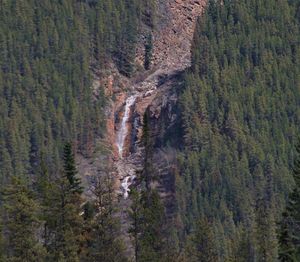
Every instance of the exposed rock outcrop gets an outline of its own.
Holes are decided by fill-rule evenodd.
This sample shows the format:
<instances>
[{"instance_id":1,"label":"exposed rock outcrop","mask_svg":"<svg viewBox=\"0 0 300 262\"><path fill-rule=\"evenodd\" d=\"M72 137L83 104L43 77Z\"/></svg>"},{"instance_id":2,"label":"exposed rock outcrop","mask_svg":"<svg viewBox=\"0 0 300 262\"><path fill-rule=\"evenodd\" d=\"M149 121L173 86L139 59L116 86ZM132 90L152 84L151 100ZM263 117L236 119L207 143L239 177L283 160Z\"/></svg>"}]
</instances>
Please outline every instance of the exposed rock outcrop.
<instances>
[{"instance_id":1,"label":"exposed rock outcrop","mask_svg":"<svg viewBox=\"0 0 300 262\"><path fill-rule=\"evenodd\" d=\"M201 13L206 3L206 0L157 0L157 16L154 33L153 31L153 58L152 63L153 67L158 67L167 71L182 70L190 65L190 48L191 42L195 28L197 18ZM141 36L141 44L138 48L137 53L137 61L141 64L143 64L144 52L144 42L147 36Z\"/></svg>"},{"instance_id":2,"label":"exposed rock outcrop","mask_svg":"<svg viewBox=\"0 0 300 262\"><path fill-rule=\"evenodd\" d=\"M165 94L169 94L167 90L172 86L172 81L177 81L176 77L174 77L190 65L190 47L197 18L201 13L206 3L206 0L156 0L157 11L156 14L156 22L153 30L144 25L145 30L141 33L141 40L138 45L136 59L137 63L143 64L144 55L145 51L144 42L150 30L153 35L153 54L151 70L138 74L134 78L129 79L121 75L113 64L107 66L107 71L93 69L94 81L92 86L95 99L98 97L100 92L104 92L105 95L110 98L109 103L106 108L106 121L107 134L106 138L102 143L109 145L117 167L116 173L121 181L129 173L134 173L131 168L137 169L141 167L139 164L142 158L142 150L138 147L142 132L141 128L143 121L143 116L148 107L152 109L156 118L159 119L161 113L157 103L160 98L169 99ZM126 124L127 135L125 136L123 152L125 158L121 159L118 150L116 143L124 114L124 110L127 98L132 95L136 95L136 99L134 104L130 109L130 115ZM164 125L164 121L160 121L160 125Z\"/></svg>"},{"instance_id":3,"label":"exposed rock outcrop","mask_svg":"<svg viewBox=\"0 0 300 262\"><path fill-rule=\"evenodd\" d=\"M168 115L169 119L165 119L165 110L172 111L172 106L177 100L175 92L171 93L172 86L174 86L174 82L178 81L178 76L185 68L189 67L191 62L190 53L191 43L197 19L201 13L206 2L205 0L157 0L157 15L155 31L153 33L153 48L152 71L147 75L133 79L132 83L128 88L127 97L134 96L135 102L130 111L131 116L125 126L126 130L123 153L116 162L117 167L120 180L124 180L126 177L136 173L141 167L143 156L143 150L139 147L142 134L143 117L146 110L150 110L151 114L157 121L151 122L151 132L157 133L156 137L160 137L167 127L165 127L166 123L170 121L175 121L176 115ZM144 52L142 40L137 52L137 61L143 63ZM120 130L121 114L115 116L116 122L116 132L124 132L124 130ZM124 111L124 102L121 108L116 111ZM118 108L117 104L114 108ZM164 108L168 105L168 109Z\"/></svg>"},{"instance_id":4,"label":"exposed rock outcrop","mask_svg":"<svg viewBox=\"0 0 300 262\"><path fill-rule=\"evenodd\" d=\"M136 176L143 169L144 159L144 150L141 144L143 118L146 111L150 118L150 130L154 144L153 161L155 165L155 170L158 175L158 180L153 186L157 188L165 203L168 213L171 214L174 207L172 200L174 192L175 152L172 146L178 140L179 128L177 106L177 96L173 87L181 78L181 72L191 65L190 49L197 18L201 13L207 0L157 0L157 17L154 31L148 27L142 35L137 50L136 62L142 65L144 64L144 45L150 30L153 37L153 56L150 70L140 74L131 79L126 79L115 72L97 83L105 87L105 94L112 98L107 111L107 140L111 145L114 160L117 192L121 195L120 202L121 210L120 214L125 241L128 242L127 227L128 227L126 210L129 202L125 199ZM97 84L93 87L97 95ZM128 100L134 102L128 106ZM166 146L167 140L170 148Z\"/></svg>"}]
</instances>

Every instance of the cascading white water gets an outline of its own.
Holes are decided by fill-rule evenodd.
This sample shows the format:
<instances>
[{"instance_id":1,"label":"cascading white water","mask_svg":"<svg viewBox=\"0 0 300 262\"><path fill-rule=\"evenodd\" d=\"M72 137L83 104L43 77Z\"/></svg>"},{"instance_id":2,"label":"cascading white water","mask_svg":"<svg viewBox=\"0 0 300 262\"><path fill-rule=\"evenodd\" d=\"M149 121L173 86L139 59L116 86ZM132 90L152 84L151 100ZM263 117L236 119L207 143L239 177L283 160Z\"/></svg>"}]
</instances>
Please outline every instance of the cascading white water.
<instances>
[{"instance_id":1,"label":"cascading white water","mask_svg":"<svg viewBox=\"0 0 300 262\"><path fill-rule=\"evenodd\" d=\"M122 183L121 184L123 191L124 198L127 199L129 195L130 189L130 187L135 178L135 177L136 176L133 175L125 177Z\"/></svg>"},{"instance_id":2,"label":"cascading white water","mask_svg":"<svg viewBox=\"0 0 300 262\"><path fill-rule=\"evenodd\" d=\"M122 168L122 164L123 160L125 141L128 134L128 127L127 123L130 116L130 112L131 108L135 102L137 96L135 95L131 95L126 101L125 109L120 128L117 137L116 145L117 144L120 161L119 162L120 167ZM123 180L121 186L124 198L127 199L130 191L130 187L133 182L135 178L135 174L130 171L126 171L123 169L120 173L124 173Z\"/></svg>"},{"instance_id":3,"label":"cascading white water","mask_svg":"<svg viewBox=\"0 0 300 262\"><path fill-rule=\"evenodd\" d=\"M120 159L121 158L123 158L124 145L125 141L128 131L127 126L127 122L130 115L130 111L131 107L134 103L136 99L136 96L134 95L132 96L130 96L126 101L125 110L124 115L122 120L121 125L117 138L117 145Z\"/></svg>"}]
</instances>

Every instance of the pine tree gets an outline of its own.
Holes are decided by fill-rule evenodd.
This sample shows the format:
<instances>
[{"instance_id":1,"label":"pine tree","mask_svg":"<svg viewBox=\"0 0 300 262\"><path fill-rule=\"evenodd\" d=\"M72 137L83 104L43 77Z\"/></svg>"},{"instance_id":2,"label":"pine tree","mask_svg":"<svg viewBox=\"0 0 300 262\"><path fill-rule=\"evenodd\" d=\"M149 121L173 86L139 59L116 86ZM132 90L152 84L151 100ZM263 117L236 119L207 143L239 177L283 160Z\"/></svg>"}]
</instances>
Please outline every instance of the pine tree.
<instances>
[{"instance_id":1,"label":"pine tree","mask_svg":"<svg viewBox=\"0 0 300 262\"><path fill-rule=\"evenodd\" d=\"M151 32L148 36L146 41L147 41L145 45L145 55L144 68L147 70L149 70L151 66L152 55L153 49L153 43L152 36Z\"/></svg>"},{"instance_id":2,"label":"pine tree","mask_svg":"<svg viewBox=\"0 0 300 262\"><path fill-rule=\"evenodd\" d=\"M140 246L139 261L144 262L159 261L163 261L164 255L164 241L165 216L164 207L160 199L160 197L157 191L153 189L149 191L142 192L141 198L142 210L142 219L140 239L139 238Z\"/></svg>"},{"instance_id":3,"label":"pine tree","mask_svg":"<svg viewBox=\"0 0 300 262\"><path fill-rule=\"evenodd\" d=\"M82 251L81 251L83 236L82 238L83 230L83 219L81 215L81 205L82 201L80 195L71 191L69 181L64 177L63 172L60 172L60 176L53 182L53 186L51 188L51 196L48 200L48 206L45 207L45 214L49 214L46 220L45 236L48 237L47 241L45 245L49 254L47 258L50 261L79 261L79 256Z\"/></svg>"},{"instance_id":4,"label":"pine tree","mask_svg":"<svg viewBox=\"0 0 300 262\"><path fill-rule=\"evenodd\" d=\"M218 260L218 256L216 248L215 241L211 225L206 218L202 218L204 219L200 219L198 223L194 234L191 236L186 249L187 256L189 259L189 261L206 262L213 262Z\"/></svg>"},{"instance_id":5,"label":"pine tree","mask_svg":"<svg viewBox=\"0 0 300 262\"><path fill-rule=\"evenodd\" d=\"M75 162L74 154L72 151L72 146L69 142L65 144L63 153L64 169L64 173L69 182L70 188L71 186L70 190L75 193L82 193L81 181L78 177L77 179L77 172Z\"/></svg>"},{"instance_id":6,"label":"pine tree","mask_svg":"<svg viewBox=\"0 0 300 262\"><path fill-rule=\"evenodd\" d=\"M258 197L256 209L256 231L258 247L258 259L262 261L272 261L276 260L278 252L278 246L275 229L276 231L275 217L274 213L275 213L274 201L273 188L274 184L273 177L273 173L274 169L273 165L273 161L271 157L268 157L265 165L265 169L264 173L265 177L262 176L257 179L261 179L260 185L264 185L257 192Z\"/></svg>"},{"instance_id":7,"label":"pine tree","mask_svg":"<svg viewBox=\"0 0 300 262\"><path fill-rule=\"evenodd\" d=\"M41 222L38 217L39 206L33 197L33 193L24 182L24 181L17 177L13 177L11 180L11 184L7 187L3 193L4 203L4 210L3 227L5 239L5 254L4 252L5 261L26 261L24 262L44 261L45 252L39 240L38 233L41 226Z\"/></svg>"},{"instance_id":8,"label":"pine tree","mask_svg":"<svg viewBox=\"0 0 300 262\"><path fill-rule=\"evenodd\" d=\"M259 200L257 204L257 229L256 233L258 245L258 256L260 261L264 261L271 262L276 260L277 254L277 242L275 230L276 228L274 218L274 211L270 208L266 206L265 200Z\"/></svg>"},{"instance_id":9,"label":"pine tree","mask_svg":"<svg viewBox=\"0 0 300 262\"><path fill-rule=\"evenodd\" d=\"M54 191L55 187L50 179L50 175L45 160L43 156L41 156L40 164L39 169L40 168L35 187L36 187L36 193L41 207L40 212L40 218L44 221L43 230L42 236L44 241L44 246L48 246L52 237L50 229L52 224L53 226L55 223L55 219L51 211L53 203L57 200L54 196L56 192Z\"/></svg>"},{"instance_id":10,"label":"pine tree","mask_svg":"<svg viewBox=\"0 0 300 262\"><path fill-rule=\"evenodd\" d=\"M129 216L131 223L129 230L134 248L135 261L139 262L156 261L169 261L167 256L171 253L167 253L165 239L166 229L166 221L164 207L156 190L152 189L148 192L145 187L141 192L134 190L132 190L130 194L131 204L129 211Z\"/></svg>"},{"instance_id":11,"label":"pine tree","mask_svg":"<svg viewBox=\"0 0 300 262\"><path fill-rule=\"evenodd\" d=\"M145 184L145 192L150 192L151 188L151 184L155 178L154 175L152 161L153 147L153 143L151 135L151 131L149 125L149 112L146 111L143 117L143 126L141 142L144 149L144 164L143 162L144 167L142 177L143 181Z\"/></svg>"},{"instance_id":12,"label":"pine tree","mask_svg":"<svg viewBox=\"0 0 300 262\"><path fill-rule=\"evenodd\" d=\"M278 244L276 237L276 219L280 214L287 193L292 183L291 175L286 172L291 163L292 155L291 145L293 141L288 131L290 127L296 132L299 119L297 104L299 100L299 88L294 83L299 81L299 43L296 39L299 34L299 22L296 17L299 8L294 1L278 0L260 1L251 0L231 1L213 1L208 1L207 6L198 20L192 44L191 67L184 76L183 91L180 95L180 109L183 134L183 143L181 170L184 183L183 192L177 199L185 231L190 231L196 218L206 216L220 219L221 226L215 226L214 231L218 253L218 260L231 261L233 253L238 260L240 255L236 250L243 249L246 261L259 260L276 261ZM244 232L244 240L238 240L235 234L240 234ZM295 101L286 106L289 100ZM226 208L220 208L224 202ZM283 111L278 113L279 106ZM284 30L288 24L290 29ZM275 27L277 33L273 34Z\"/></svg>"},{"instance_id":13,"label":"pine tree","mask_svg":"<svg viewBox=\"0 0 300 262\"><path fill-rule=\"evenodd\" d=\"M279 257L280 261L288 262L292 262L300 260L300 140L296 148L296 157L294 165L293 174L294 179L295 183L295 187L290 194L286 209L283 214L282 218L280 231L279 238Z\"/></svg>"},{"instance_id":14,"label":"pine tree","mask_svg":"<svg viewBox=\"0 0 300 262\"><path fill-rule=\"evenodd\" d=\"M135 191L134 189L130 191L130 195L131 205L128 211L131 224L128 232L131 236L132 242L133 242L134 252L135 262L139 261L140 243L139 239L142 231L143 230L142 225L142 209L140 193L136 190Z\"/></svg>"},{"instance_id":15,"label":"pine tree","mask_svg":"<svg viewBox=\"0 0 300 262\"><path fill-rule=\"evenodd\" d=\"M279 260L283 262L296 262L297 260L297 251L294 242L294 238L290 235L293 234L290 230L290 228L293 223L292 219L291 218L287 212L283 212L282 216L282 220L280 226L280 233L278 237L279 245Z\"/></svg>"},{"instance_id":16,"label":"pine tree","mask_svg":"<svg viewBox=\"0 0 300 262\"><path fill-rule=\"evenodd\" d=\"M126 262L127 260L124 254L124 245L122 240L120 237L120 222L116 214L116 206L114 193L113 188L113 181L109 175L104 175L106 176L100 178L95 181L95 186L93 191L95 199L94 205L95 207L95 215L91 222L91 231L87 254L86 261L90 261L117 262Z\"/></svg>"},{"instance_id":17,"label":"pine tree","mask_svg":"<svg viewBox=\"0 0 300 262\"><path fill-rule=\"evenodd\" d=\"M84 224L81 205L82 201L81 195L82 189L80 185L81 183L80 179L76 177L77 172L73 153L70 144L68 143L64 146L63 165L64 169L58 172L54 180L50 184L46 177L43 180L42 187L44 208L43 212L45 220L45 227L44 231L45 239L45 247L47 248L48 254L47 259L50 261L79 261L83 245L83 234ZM43 174L48 174L45 170Z\"/></svg>"}]
</instances>

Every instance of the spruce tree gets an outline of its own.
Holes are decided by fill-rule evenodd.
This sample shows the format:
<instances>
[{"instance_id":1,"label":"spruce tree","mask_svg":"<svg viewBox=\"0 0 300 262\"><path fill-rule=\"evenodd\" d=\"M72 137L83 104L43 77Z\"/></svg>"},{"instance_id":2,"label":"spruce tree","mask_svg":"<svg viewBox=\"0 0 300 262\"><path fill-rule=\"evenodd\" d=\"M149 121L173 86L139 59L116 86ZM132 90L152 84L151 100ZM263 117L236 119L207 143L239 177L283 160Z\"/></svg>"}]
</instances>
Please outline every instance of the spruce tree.
<instances>
[{"instance_id":1,"label":"spruce tree","mask_svg":"<svg viewBox=\"0 0 300 262\"><path fill-rule=\"evenodd\" d=\"M135 261L140 262L163 261L167 261L165 255L165 224L166 220L165 216L164 207L156 190L152 189L148 191L144 189L140 192L133 190L131 193L131 197L132 203L129 212L129 216L131 221L131 225L129 232L132 238L134 249Z\"/></svg>"},{"instance_id":2,"label":"spruce tree","mask_svg":"<svg viewBox=\"0 0 300 262\"><path fill-rule=\"evenodd\" d=\"M67 143L64 148L63 163L63 170L58 171L58 173L50 185L47 180L43 182L44 193L43 200L45 204L43 212L46 220L44 233L47 241L45 243L48 253L47 259L50 261L70 261L75 262L80 260L80 256L83 251L83 237L84 223L82 215L82 207L81 209L82 199L81 193L82 191L80 179L76 177L77 173L74 157L70 143Z\"/></svg>"},{"instance_id":3,"label":"spruce tree","mask_svg":"<svg viewBox=\"0 0 300 262\"><path fill-rule=\"evenodd\" d=\"M300 261L300 139L296 148L296 158L294 164L293 175L295 183L295 186L293 190L290 194L286 209L283 214L282 219L280 226L279 243L279 257L280 261L289 262Z\"/></svg>"},{"instance_id":4,"label":"spruce tree","mask_svg":"<svg viewBox=\"0 0 300 262\"><path fill-rule=\"evenodd\" d=\"M147 70L149 70L151 66L152 55L153 49L153 43L152 36L151 32L148 36L146 41L147 41L145 45L145 55L144 68Z\"/></svg>"},{"instance_id":5,"label":"spruce tree","mask_svg":"<svg viewBox=\"0 0 300 262\"><path fill-rule=\"evenodd\" d=\"M214 235L212 229L212 224L205 218L203 218L198 221L195 232L191 235L189 240L186 249L187 256L191 262L213 262L218 260L218 254L216 249L216 245Z\"/></svg>"},{"instance_id":6,"label":"spruce tree","mask_svg":"<svg viewBox=\"0 0 300 262\"><path fill-rule=\"evenodd\" d=\"M84 260L94 262L100 261L107 262L126 262L127 260L124 254L125 248L122 240L120 236L120 223L119 219L116 215L116 205L112 178L108 175L103 176L95 181L95 185L93 190L94 198L95 215L91 222L91 229L86 259Z\"/></svg>"},{"instance_id":7,"label":"spruce tree","mask_svg":"<svg viewBox=\"0 0 300 262\"><path fill-rule=\"evenodd\" d=\"M129 215L130 223L131 223L128 234L129 233L130 234L132 242L133 242L134 252L135 262L139 261L140 243L139 239L143 229L142 226L142 209L140 193L136 190L134 189L130 191L130 195L131 205L128 211Z\"/></svg>"},{"instance_id":8,"label":"spruce tree","mask_svg":"<svg viewBox=\"0 0 300 262\"><path fill-rule=\"evenodd\" d=\"M51 196L48 200L48 206L45 207L45 214L49 214L46 220L45 236L47 237L47 242L44 242L48 252L47 260L52 261L66 261L73 262L79 261L79 256L81 252L83 227L83 219L81 215L81 200L80 195L73 193L70 189L69 181L62 176L56 179L51 190Z\"/></svg>"},{"instance_id":9,"label":"spruce tree","mask_svg":"<svg viewBox=\"0 0 300 262\"><path fill-rule=\"evenodd\" d=\"M50 180L50 176L47 165L46 166L45 160L43 156L41 156L39 171L35 187L36 187L36 193L39 200L40 206L40 218L44 221L42 237L43 237L44 245L46 248L50 242L52 237L50 227L51 229L51 225L55 224L55 219L51 211L53 206L56 202L55 193L56 193L55 188L56 188L52 181Z\"/></svg>"},{"instance_id":10,"label":"spruce tree","mask_svg":"<svg viewBox=\"0 0 300 262\"><path fill-rule=\"evenodd\" d=\"M144 168L142 174L142 181L144 184L145 188L145 192L150 192L151 190L151 184L155 178L153 170L152 160L153 150L153 141L151 136L151 132L149 120L149 112L146 111L143 117L143 122L142 135L141 142L144 149L144 162L143 164Z\"/></svg>"},{"instance_id":11,"label":"spruce tree","mask_svg":"<svg viewBox=\"0 0 300 262\"><path fill-rule=\"evenodd\" d=\"M24 262L44 261L45 255L45 251L39 239L39 230L41 226L41 222L39 219L39 205L33 197L33 192L28 187L23 180L17 177L12 177L11 182L3 192L3 207L4 211L3 224L2 228L5 233L2 244L4 244L3 252L4 261Z\"/></svg>"},{"instance_id":12,"label":"spruce tree","mask_svg":"<svg viewBox=\"0 0 300 262\"><path fill-rule=\"evenodd\" d=\"M74 154L72 150L72 146L70 142L67 142L64 146L63 155L63 159L64 163L63 168L64 166L64 173L69 182L70 188L71 186L70 190L75 193L82 193L81 181L80 178L77 177L77 171L75 161Z\"/></svg>"},{"instance_id":13,"label":"spruce tree","mask_svg":"<svg viewBox=\"0 0 300 262\"><path fill-rule=\"evenodd\" d=\"M165 218L165 214L164 207L161 201L160 197L158 193L155 189L150 189L152 190L143 192L142 191L141 200L143 206L142 213L142 230L140 238L140 243L141 247L140 254L140 262L162 261L164 253L164 238Z\"/></svg>"},{"instance_id":14,"label":"spruce tree","mask_svg":"<svg viewBox=\"0 0 300 262\"><path fill-rule=\"evenodd\" d=\"M280 232L278 237L279 245L279 260L283 262L296 262L297 260L297 251L294 242L294 236L290 236L294 233L290 231L290 227L293 223L292 219L287 212L283 212L282 216L282 220L280 224Z\"/></svg>"}]
</instances>

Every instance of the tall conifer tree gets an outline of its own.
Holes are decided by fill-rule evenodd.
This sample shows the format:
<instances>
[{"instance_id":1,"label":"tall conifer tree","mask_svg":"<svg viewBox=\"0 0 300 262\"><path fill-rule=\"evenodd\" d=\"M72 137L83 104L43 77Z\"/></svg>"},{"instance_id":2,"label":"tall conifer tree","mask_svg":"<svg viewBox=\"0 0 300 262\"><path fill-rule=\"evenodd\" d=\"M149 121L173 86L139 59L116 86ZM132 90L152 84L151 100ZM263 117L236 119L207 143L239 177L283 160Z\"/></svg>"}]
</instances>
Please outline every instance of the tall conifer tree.
<instances>
[{"instance_id":1,"label":"tall conifer tree","mask_svg":"<svg viewBox=\"0 0 300 262\"><path fill-rule=\"evenodd\" d=\"M38 234L41 226L41 222L38 215L39 207L36 201L33 197L33 192L28 187L23 180L17 177L13 177L9 186L3 191L4 203L4 210L3 227L2 227L5 237L2 242L5 248L2 248L4 261L24 262L44 261L45 251L40 242Z\"/></svg>"},{"instance_id":2,"label":"tall conifer tree","mask_svg":"<svg viewBox=\"0 0 300 262\"><path fill-rule=\"evenodd\" d=\"M279 238L280 249L279 252L279 259L284 262L295 262L300 260L300 139L296 148L296 158L294 164L293 175L295 183L295 186L293 190L290 194L286 209L283 214L280 231Z\"/></svg>"}]
</instances>

